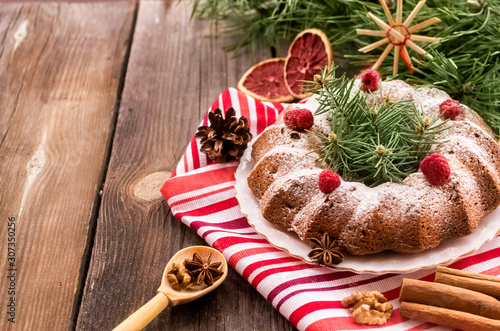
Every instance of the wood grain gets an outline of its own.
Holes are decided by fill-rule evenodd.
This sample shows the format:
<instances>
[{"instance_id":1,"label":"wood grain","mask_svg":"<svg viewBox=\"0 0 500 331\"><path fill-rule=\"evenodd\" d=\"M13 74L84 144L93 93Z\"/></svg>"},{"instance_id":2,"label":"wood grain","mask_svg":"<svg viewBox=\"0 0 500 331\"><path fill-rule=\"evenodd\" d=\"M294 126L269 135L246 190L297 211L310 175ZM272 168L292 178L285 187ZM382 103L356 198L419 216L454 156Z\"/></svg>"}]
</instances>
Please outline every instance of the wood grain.
<instances>
[{"instance_id":1,"label":"wood grain","mask_svg":"<svg viewBox=\"0 0 500 331\"><path fill-rule=\"evenodd\" d=\"M77 326L77 330L110 330L154 296L160 283L163 270L172 255L183 247L205 243L190 229L174 218L163 198L145 200L134 195L137 182L143 184L150 174L173 171L202 117L219 93L229 86L235 86L241 74L256 61L249 54L234 59L222 51L222 40L204 38L209 32L207 23L194 20L190 22L190 1L166 5L160 2L144 2L140 4L109 168L104 189L91 263ZM176 330L291 330L291 324L283 317L240 276L231 268L228 278L217 290L194 302L166 310L145 329L151 330L171 329ZM270 52L264 51L260 59L269 58Z\"/></svg>"},{"instance_id":2,"label":"wood grain","mask_svg":"<svg viewBox=\"0 0 500 331\"><path fill-rule=\"evenodd\" d=\"M16 324L9 323L5 315L8 283L6 276L0 279L2 310L0 330L65 330L72 327L71 315L91 218L105 160L121 68L132 21L134 5L129 3L99 4L33 4L1 4L0 9L0 226L2 252L6 251L7 217L16 217ZM7 267L7 254L0 254L0 266Z\"/></svg>"}]
</instances>

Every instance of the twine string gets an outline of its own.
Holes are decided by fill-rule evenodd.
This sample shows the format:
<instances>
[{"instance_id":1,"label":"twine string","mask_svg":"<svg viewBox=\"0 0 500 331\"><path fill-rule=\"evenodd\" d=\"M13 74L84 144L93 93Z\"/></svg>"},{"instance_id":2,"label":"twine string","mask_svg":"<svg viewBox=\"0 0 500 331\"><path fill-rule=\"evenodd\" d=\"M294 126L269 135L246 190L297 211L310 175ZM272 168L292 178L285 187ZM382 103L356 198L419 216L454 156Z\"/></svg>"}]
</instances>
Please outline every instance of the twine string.
<instances>
[{"instance_id":1,"label":"twine string","mask_svg":"<svg viewBox=\"0 0 500 331\"><path fill-rule=\"evenodd\" d=\"M405 56L404 51L404 47L406 43L406 42L411 36L409 29L405 26L401 24L397 24L392 26L387 31L386 35L389 40L390 43L395 46L400 46L400 55L403 59L409 70L410 74L414 73L413 72L413 69L412 64L409 59ZM404 36L405 37L403 41L398 43L393 40L391 35L390 32L393 28L397 28L398 27L404 28L406 33Z\"/></svg>"}]
</instances>

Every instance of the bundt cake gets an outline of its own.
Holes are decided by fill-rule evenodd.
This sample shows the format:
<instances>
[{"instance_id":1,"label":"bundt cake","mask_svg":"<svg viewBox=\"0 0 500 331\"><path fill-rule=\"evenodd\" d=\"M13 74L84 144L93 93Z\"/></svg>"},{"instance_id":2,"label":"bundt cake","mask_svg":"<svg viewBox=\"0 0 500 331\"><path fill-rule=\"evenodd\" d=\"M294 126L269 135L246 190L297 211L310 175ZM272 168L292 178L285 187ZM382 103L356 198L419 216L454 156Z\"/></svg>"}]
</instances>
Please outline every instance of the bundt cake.
<instances>
[{"instance_id":1,"label":"bundt cake","mask_svg":"<svg viewBox=\"0 0 500 331\"><path fill-rule=\"evenodd\" d=\"M318 160L317 145L321 140L315 133L327 134L331 131L326 114L315 116L313 127L307 131L294 131L284 124L283 117L286 112L298 107L309 109L314 113L318 106L317 100L312 98L303 105L290 105L280 114L275 124L267 128L252 144L252 157L256 164L248 178L248 185L259 202L263 215L266 220L287 230L296 232L300 239L319 237L326 233L336 239L350 254L359 255L377 253L387 250L405 253L414 253L435 247L445 240L465 236L474 232L480 220L500 205L500 148L493 132L474 111L463 105L460 119L448 121L450 128L438 134L437 140L441 143L431 147L447 158L451 171L450 179L442 185L432 185L420 170L406 177L402 183L389 182L373 187L357 182L342 181L342 185L330 193L322 193L318 187L318 176L327 167ZM428 116L440 116L439 105L450 97L444 92L434 88L415 88L402 81L383 82L378 93L363 93L369 102L379 101L388 94L393 101L412 99ZM361 82L356 80L355 85L359 88Z\"/></svg>"}]
</instances>

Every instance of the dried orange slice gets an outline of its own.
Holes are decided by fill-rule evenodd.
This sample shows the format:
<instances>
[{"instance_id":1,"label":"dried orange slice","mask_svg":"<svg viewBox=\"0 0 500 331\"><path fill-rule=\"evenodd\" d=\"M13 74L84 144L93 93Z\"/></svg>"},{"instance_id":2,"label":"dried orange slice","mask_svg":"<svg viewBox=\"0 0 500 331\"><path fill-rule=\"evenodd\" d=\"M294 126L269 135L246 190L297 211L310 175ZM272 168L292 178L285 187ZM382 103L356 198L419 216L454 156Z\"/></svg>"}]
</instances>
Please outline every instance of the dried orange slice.
<instances>
[{"instance_id":1,"label":"dried orange slice","mask_svg":"<svg viewBox=\"0 0 500 331\"><path fill-rule=\"evenodd\" d=\"M318 74L320 70L331 66L333 60L332 51L332 47L326 34L318 29L306 29L296 36L289 49L285 64L285 83L290 93L297 99L302 99L311 95L313 93L302 92L302 80L312 81L314 74Z\"/></svg>"},{"instance_id":2,"label":"dried orange slice","mask_svg":"<svg viewBox=\"0 0 500 331\"><path fill-rule=\"evenodd\" d=\"M274 58L262 61L250 68L242 77L238 83L238 89L248 95L258 100L273 102L291 102L294 98L289 92L285 84L284 77L284 70L285 58Z\"/></svg>"}]
</instances>

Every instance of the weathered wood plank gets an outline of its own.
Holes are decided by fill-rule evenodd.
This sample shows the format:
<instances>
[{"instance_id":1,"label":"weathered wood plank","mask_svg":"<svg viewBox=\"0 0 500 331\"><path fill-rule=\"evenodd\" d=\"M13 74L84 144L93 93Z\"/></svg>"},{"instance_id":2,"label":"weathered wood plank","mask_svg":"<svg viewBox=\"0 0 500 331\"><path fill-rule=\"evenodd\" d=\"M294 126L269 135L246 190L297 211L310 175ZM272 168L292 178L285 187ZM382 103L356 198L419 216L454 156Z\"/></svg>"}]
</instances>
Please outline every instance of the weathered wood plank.
<instances>
[{"instance_id":1,"label":"weathered wood plank","mask_svg":"<svg viewBox=\"0 0 500 331\"><path fill-rule=\"evenodd\" d=\"M72 327L71 315L89 228L89 224L106 158L121 68L132 23L134 4L128 3L100 4L1 4L0 9L0 222L1 245L0 264L5 269L7 265L7 217L15 217L15 295L10 295L7 290L10 284L3 270L0 282L2 309L0 330L65 330ZM7 301L15 296L16 306L15 324L8 322L5 312Z\"/></svg>"},{"instance_id":2,"label":"weathered wood plank","mask_svg":"<svg viewBox=\"0 0 500 331\"><path fill-rule=\"evenodd\" d=\"M92 259L77 326L78 330L110 330L154 296L159 285L164 267L172 255L183 247L203 244L203 240L192 231L173 217L158 190L166 177L165 173L173 170L206 110L222 90L229 86L235 86L241 74L255 62L249 55L233 59L221 50L222 41L203 37L209 32L206 23L197 21L189 22L190 13L189 0L166 7L160 2L144 2L140 4L112 153L103 196ZM171 329L176 330L286 330L292 328L290 323L284 318L241 277L233 269L222 286L207 296L189 304L166 310L148 326L149 330ZM271 52L261 53L261 59L269 57ZM145 192L149 186L157 195Z\"/></svg>"}]
</instances>

